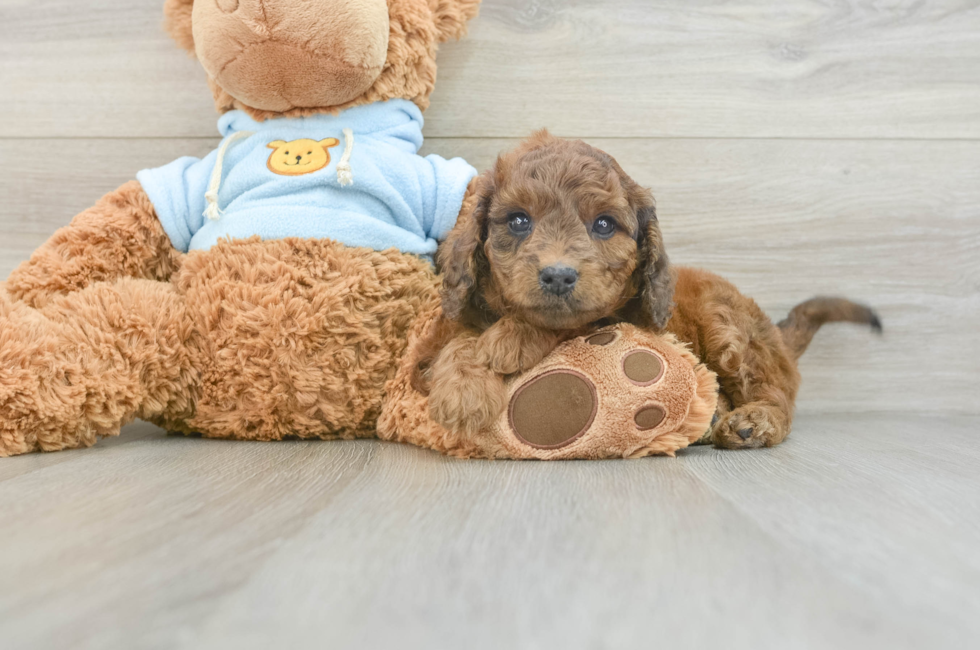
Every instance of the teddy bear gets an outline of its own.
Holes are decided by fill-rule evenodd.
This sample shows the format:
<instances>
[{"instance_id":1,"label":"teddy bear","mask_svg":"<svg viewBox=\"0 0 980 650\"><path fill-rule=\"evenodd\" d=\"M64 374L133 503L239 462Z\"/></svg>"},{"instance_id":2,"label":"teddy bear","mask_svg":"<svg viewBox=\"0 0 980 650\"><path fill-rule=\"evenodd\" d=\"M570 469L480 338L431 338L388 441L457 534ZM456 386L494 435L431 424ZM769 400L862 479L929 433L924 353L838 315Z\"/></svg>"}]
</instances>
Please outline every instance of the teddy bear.
<instances>
[{"instance_id":1,"label":"teddy bear","mask_svg":"<svg viewBox=\"0 0 980 650\"><path fill-rule=\"evenodd\" d=\"M565 342L537 368L508 379L510 406L495 426L473 438L446 431L429 419L424 398L408 382L418 342L440 313L439 282L431 257L460 214L473 209L475 170L462 160L420 155L424 110L434 87L438 44L462 36L480 0L165 0L167 31L204 66L219 115L220 146L203 159L185 158L142 172L59 230L7 279L0 291L0 456L89 446L138 417L177 433L252 440L382 437L461 456L492 458L592 458L668 454L698 439L709 426L716 400L716 378L677 340L623 325Z\"/></svg>"}]
</instances>

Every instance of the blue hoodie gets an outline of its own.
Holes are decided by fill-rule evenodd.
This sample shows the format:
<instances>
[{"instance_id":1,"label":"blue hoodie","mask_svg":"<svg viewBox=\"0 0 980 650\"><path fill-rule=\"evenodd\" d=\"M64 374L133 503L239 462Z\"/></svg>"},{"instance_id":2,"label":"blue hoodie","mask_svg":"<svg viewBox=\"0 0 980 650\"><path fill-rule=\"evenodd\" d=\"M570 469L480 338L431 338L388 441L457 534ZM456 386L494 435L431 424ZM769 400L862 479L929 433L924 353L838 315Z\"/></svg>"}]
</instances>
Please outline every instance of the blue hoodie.
<instances>
[{"instance_id":1,"label":"blue hoodie","mask_svg":"<svg viewBox=\"0 0 980 650\"><path fill-rule=\"evenodd\" d=\"M418 256L431 256L457 220L467 186L477 171L459 157L448 161L434 154L423 158L417 154L422 142L423 117L417 106L406 100L392 100L348 109L337 116L320 115L304 118L278 118L258 123L240 110L224 114L217 124L224 139L220 147L202 160L186 156L158 169L144 170L137 175L174 247L181 251L209 249L221 238L246 238L257 234L265 240L289 237L328 238L353 246L382 250L393 247Z\"/></svg>"}]
</instances>

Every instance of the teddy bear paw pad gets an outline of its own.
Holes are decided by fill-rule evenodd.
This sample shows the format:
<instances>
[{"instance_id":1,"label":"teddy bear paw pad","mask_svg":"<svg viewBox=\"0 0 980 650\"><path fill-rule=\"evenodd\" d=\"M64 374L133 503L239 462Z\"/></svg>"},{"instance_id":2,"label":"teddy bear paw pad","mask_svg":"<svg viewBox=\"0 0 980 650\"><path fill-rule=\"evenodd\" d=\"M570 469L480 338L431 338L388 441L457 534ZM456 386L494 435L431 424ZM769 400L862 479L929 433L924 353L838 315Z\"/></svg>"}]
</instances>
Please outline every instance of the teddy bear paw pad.
<instances>
[{"instance_id":1,"label":"teddy bear paw pad","mask_svg":"<svg viewBox=\"0 0 980 650\"><path fill-rule=\"evenodd\" d=\"M587 432L594 420L599 406L594 384L581 374L570 370L555 370L531 379L514 394L509 407L509 423L516 436L524 443L540 449L556 449L569 445Z\"/></svg>"},{"instance_id":2,"label":"teddy bear paw pad","mask_svg":"<svg viewBox=\"0 0 980 650\"><path fill-rule=\"evenodd\" d=\"M659 357L646 350L634 350L625 356L623 360L623 372L630 381L639 386L649 386L655 383L663 376L664 366Z\"/></svg>"},{"instance_id":3,"label":"teddy bear paw pad","mask_svg":"<svg viewBox=\"0 0 980 650\"><path fill-rule=\"evenodd\" d=\"M615 332L607 331L605 332L600 332L586 338L586 342L590 345L597 346L606 346L612 343L616 340L617 336Z\"/></svg>"},{"instance_id":4,"label":"teddy bear paw pad","mask_svg":"<svg viewBox=\"0 0 980 650\"><path fill-rule=\"evenodd\" d=\"M638 411L634 417L634 421L640 430L648 430L655 429L666 417L666 413L660 406L649 406Z\"/></svg>"}]
</instances>

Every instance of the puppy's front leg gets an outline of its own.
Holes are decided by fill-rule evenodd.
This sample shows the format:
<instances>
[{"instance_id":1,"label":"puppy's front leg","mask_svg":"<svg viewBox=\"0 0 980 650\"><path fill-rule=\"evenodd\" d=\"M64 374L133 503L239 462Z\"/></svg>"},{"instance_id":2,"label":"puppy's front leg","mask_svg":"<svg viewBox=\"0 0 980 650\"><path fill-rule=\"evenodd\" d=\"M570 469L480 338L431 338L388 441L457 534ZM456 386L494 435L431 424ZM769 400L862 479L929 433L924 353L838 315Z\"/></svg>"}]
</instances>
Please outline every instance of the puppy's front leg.
<instances>
[{"instance_id":1,"label":"puppy's front leg","mask_svg":"<svg viewBox=\"0 0 980 650\"><path fill-rule=\"evenodd\" d=\"M504 317L492 325L479 337L477 351L480 361L495 372L504 375L527 371L539 363L560 343L560 336L554 331L539 328L508 317Z\"/></svg>"},{"instance_id":2,"label":"puppy's front leg","mask_svg":"<svg viewBox=\"0 0 980 650\"><path fill-rule=\"evenodd\" d=\"M429 411L434 420L448 429L468 434L474 434L492 425L506 407L506 388L502 376L530 369L536 365L556 347L560 340L558 333L537 328L509 318L503 318L479 335L470 331L452 340L442 349L431 368L431 389L429 395Z\"/></svg>"},{"instance_id":3,"label":"puppy's front leg","mask_svg":"<svg viewBox=\"0 0 980 650\"><path fill-rule=\"evenodd\" d=\"M431 417L442 426L452 431L467 434L474 434L490 426L504 410L506 401L506 389L502 377L491 369L486 362L480 359L477 351L479 338L475 333L467 333L449 342L440 352L431 368L431 389L429 395L429 409Z\"/></svg>"}]
</instances>

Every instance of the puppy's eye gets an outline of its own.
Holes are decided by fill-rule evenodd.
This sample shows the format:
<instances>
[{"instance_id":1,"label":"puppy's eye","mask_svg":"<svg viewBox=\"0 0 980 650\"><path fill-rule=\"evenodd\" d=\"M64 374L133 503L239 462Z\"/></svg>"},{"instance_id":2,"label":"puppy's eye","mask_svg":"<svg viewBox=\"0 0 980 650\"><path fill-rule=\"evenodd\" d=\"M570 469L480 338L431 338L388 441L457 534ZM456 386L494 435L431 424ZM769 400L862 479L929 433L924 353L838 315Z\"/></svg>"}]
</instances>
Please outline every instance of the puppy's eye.
<instances>
[{"instance_id":1,"label":"puppy's eye","mask_svg":"<svg viewBox=\"0 0 980 650\"><path fill-rule=\"evenodd\" d=\"M595 236L603 239L611 237L615 233L616 227L616 223L611 217L601 216L596 219L593 225L592 231Z\"/></svg>"},{"instance_id":2,"label":"puppy's eye","mask_svg":"<svg viewBox=\"0 0 980 650\"><path fill-rule=\"evenodd\" d=\"M508 225L509 229L513 234L522 235L528 233L531 229L532 223L530 218L526 213L520 212L515 212L508 215Z\"/></svg>"}]
</instances>

